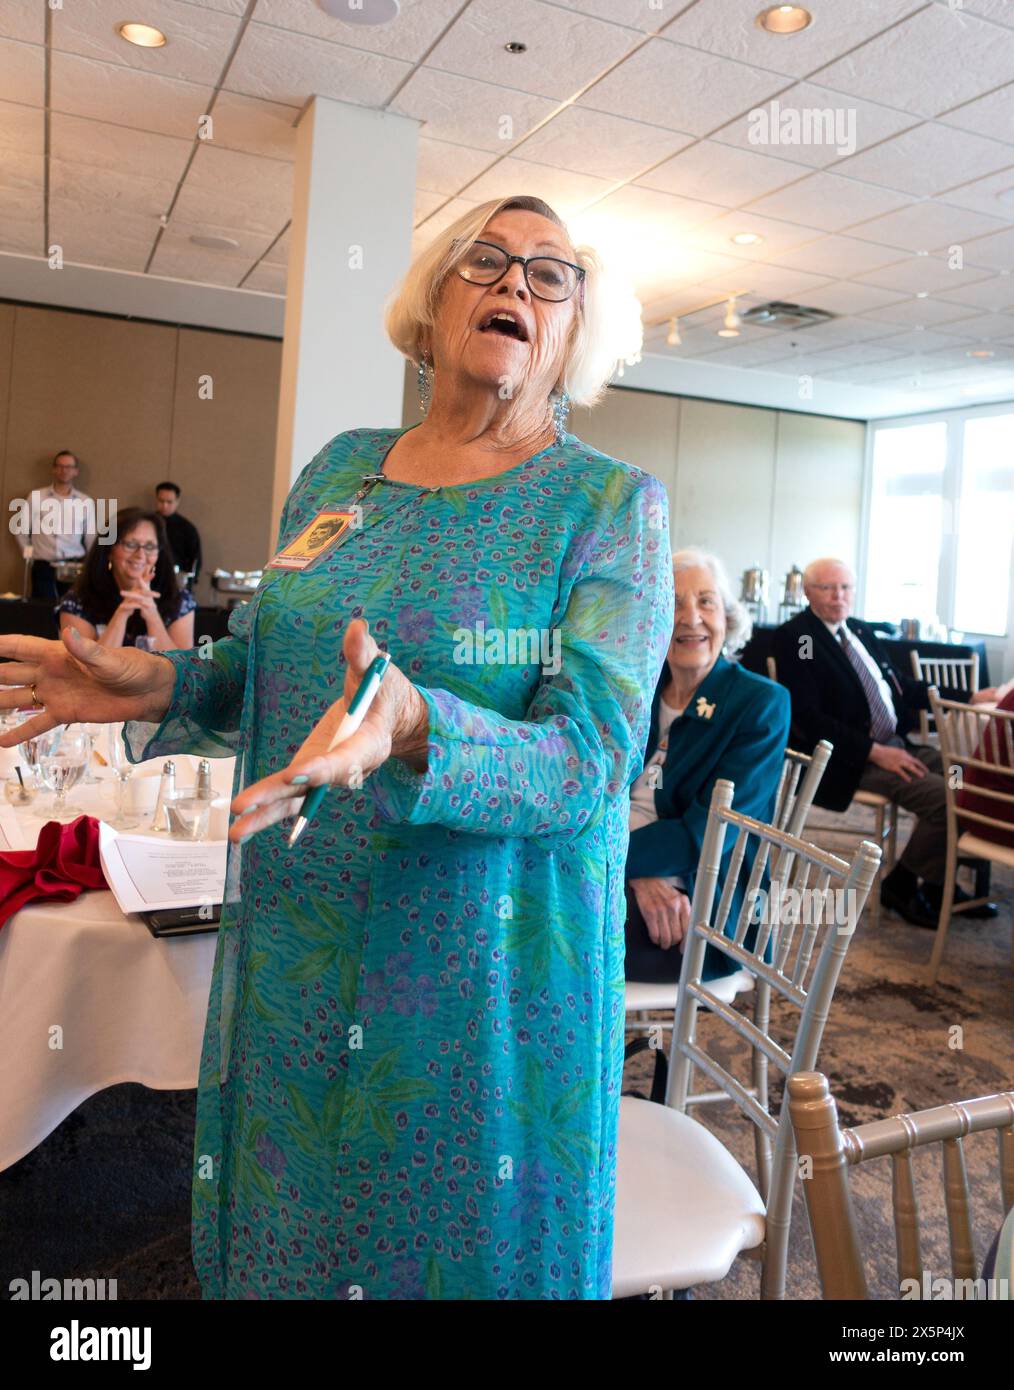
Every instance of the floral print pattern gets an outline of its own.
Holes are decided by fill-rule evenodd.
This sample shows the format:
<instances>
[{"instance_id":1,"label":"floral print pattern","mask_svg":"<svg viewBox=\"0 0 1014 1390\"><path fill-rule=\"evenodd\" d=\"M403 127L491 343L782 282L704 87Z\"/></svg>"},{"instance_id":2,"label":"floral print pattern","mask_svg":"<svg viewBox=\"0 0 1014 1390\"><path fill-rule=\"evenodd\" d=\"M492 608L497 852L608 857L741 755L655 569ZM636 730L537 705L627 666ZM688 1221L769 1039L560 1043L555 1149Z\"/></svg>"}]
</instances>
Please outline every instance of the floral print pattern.
<instances>
[{"instance_id":1,"label":"floral print pattern","mask_svg":"<svg viewBox=\"0 0 1014 1390\"><path fill-rule=\"evenodd\" d=\"M351 619L366 615L375 638L420 689L430 714L427 772L418 774L392 759L357 788L334 787L294 850L278 825L232 850L202 1057L193 1189L193 1256L205 1298L384 1299L608 1298L623 1035L624 872L630 784L641 771L653 693L673 626L673 592L665 492L654 478L567 435L513 470L473 484L427 490L397 480L374 487L363 501L363 524L303 573L270 570L211 654L176 652L173 701L161 726L129 724L124 737L134 760L180 751L237 756L237 788L288 765L308 732L343 690L342 634ZM323 509L349 503L402 432L358 429L333 439L301 474L284 508L279 547ZM558 633L562 660L554 674L521 647L511 659L461 661L454 632L481 619L491 629Z\"/></svg>"}]
</instances>

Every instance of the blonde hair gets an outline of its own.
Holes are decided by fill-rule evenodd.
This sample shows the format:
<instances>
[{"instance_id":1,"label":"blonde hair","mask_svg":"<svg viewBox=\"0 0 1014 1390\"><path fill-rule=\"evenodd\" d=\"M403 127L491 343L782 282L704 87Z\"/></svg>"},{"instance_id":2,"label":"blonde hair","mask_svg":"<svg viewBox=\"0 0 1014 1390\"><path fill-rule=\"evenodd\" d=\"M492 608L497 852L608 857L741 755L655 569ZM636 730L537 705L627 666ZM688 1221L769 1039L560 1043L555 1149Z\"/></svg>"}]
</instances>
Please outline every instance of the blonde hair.
<instances>
[{"instance_id":1,"label":"blonde hair","mask_svg":"<svg viewBox=\"0 0 1014 1390\"><path fill-rule=\"evenodd\" d=\"M726 569L721 559L712 553L696 547L688 547L675 552L672 557L674 577L684 570L698 567L707 569L713 577L724 608L726 624L726 633L724 645L727 655L732 656L740 652L752 636L752 618L745 606L734 594Z\"/></svg>"},{"instance_id":2,"label":"blonde hair","mask_svg":"<svg viewBox=\"0 0 1014 1390\"><path fill-rule=\"evenodd\" d=\"M385 314L385 328L394 346L415 365L420 363L426 331L434 327L439 298L444 282L493 217L504 210L531 211L555 223L573 244L564 222L547 203L533 196L518 196L487 201L462 215L435 237L432 243L416 257L400 285L390 297ZM628 345L618 346L624 325L629 336L630 303L624 303L621 289L610 280L596 251L587 245L574 248L573 261L585 270L582 303L580 286L575 292L576 311L557 388L565 391L573 405L591 407L602 397L619 361L631 351ZM526 403L523 390L517 393L507 408L507 419L516 418Z\"/></svg>"}]
</instances>

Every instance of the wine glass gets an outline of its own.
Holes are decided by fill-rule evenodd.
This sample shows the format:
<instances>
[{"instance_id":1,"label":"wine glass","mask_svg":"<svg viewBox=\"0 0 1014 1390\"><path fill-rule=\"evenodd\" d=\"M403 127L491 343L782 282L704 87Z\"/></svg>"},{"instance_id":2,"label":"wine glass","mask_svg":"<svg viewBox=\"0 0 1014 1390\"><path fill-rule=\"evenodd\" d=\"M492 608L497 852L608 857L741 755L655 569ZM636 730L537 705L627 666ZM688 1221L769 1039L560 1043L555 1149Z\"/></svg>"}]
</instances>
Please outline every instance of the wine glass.
<instances>
[{"instance_id":1,"label":"wine glass","mask_svg":"<svg viewBox=\"0 0 1014 1390\"><path fill-rule=\"evenodd\" d=\"M118 829L127 829L140 825L139 819L126 813L124 804L125 800L126 783L132 774L133 767L128 760L122 738L123 723L109 725L108 734L108 757L110 765L117 779L117 806L116 817L111 823Z\"/></svg>"},{"instance_id":2,"label":"wine glass","mask_svg":"<svg viewBox=\"0 0 1014 1390\"><path fill-rule=\"evenodd\" d=\"M42 737L39 753L39 769L44 782L55 794L53 812L58 819L65 814L76 815L82 814L81 808L67 805L66 793L81 780L91 753L91 738L79 730L71 731L65 726L59 726Z\"/></svg>"},{"instance_id":3,"label":"wine glass","mask_svg":"<svg viewBox=\"0 0 1014 1390\"><path fill-rule=\"evenodd\" d=\"M54 735L58 744L61 730L57 729L33 736L18 744L18 752L23 763L28 769L35 781L41 786L43 782L41 770L41 761L43 753L46 749L53 747Z\"/></svg>"}]
</instances>

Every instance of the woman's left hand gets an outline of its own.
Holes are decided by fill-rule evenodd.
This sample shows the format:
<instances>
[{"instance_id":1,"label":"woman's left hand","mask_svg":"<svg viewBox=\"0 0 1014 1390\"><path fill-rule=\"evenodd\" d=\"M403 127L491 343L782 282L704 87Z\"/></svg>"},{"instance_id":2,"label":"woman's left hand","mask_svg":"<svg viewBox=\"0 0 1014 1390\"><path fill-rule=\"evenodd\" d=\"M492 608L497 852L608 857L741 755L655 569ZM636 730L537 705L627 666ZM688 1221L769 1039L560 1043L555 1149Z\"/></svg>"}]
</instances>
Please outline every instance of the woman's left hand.
<instances>
[{"instance_id":1,"label":"woman's left hand","mask_svg":"<svg viewBox=\"0 0 1014 1390\"><path fill-rule=\"evenodd\" d=\"M311 732L288 767L245 788L232 802L232 810L237 819L230 828L229 839L237 842L299 812L306 793L314 786L329 784L349 785L357 777L364 779L391 757L400 757L418 770L424 770L429 725L427 705L415 687L394 664L390 664L361 727L329 754L326 749L371 662L381 653L364 620L358 619L348 625L343 642L346 670L343 697L331 705ZM294 785L297 776L306 779Z\"/></svg>"},{"instance_id":2,"label":"woman's left hand","mask_svg":"<svg viewBox=\"0 0 1014 1390\"><path fill-rule=\"evenodd\" d=\"M152 590L144 583L140 589L121 591L121 601L132 602L147 624L159 618L157 603L160 593Z\"/></svg>"}]
</instances>

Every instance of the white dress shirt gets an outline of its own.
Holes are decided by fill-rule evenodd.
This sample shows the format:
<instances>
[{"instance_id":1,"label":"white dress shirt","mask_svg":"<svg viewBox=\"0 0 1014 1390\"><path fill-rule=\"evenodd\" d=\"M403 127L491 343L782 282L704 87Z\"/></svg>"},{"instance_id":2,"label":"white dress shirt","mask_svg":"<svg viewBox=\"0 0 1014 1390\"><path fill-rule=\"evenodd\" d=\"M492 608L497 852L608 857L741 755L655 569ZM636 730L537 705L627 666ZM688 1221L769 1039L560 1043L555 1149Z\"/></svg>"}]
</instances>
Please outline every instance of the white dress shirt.
<instances>
[{"instance_id":1,"label":"white dress shirt","mask_svg":"<svg viewBox=\"0 0 1014 1390\"><path fill-rule=\"evenodd\" d=\"M664 763L668 747L668 734L673 723L684 711L670 705L661 696L659 706L658 743L642 772L631 786L629 829L633 831L655 822L659 819L655 803L655 787L661 784L657 774L653 777L651 771L654 767L661 767ZM663 879L674 887L685 891L684 881L678 876L668 876Z\"/></svg>"},{"instance_id":2,"label":"white dress shirt","mask_svg":"<svg viewBox=\"0 0 1014 1390\"><path fill-rule=\"evenodd\" d=\"M29 496L29 514L32 525L32 534L16 536L23 552L29 543L33 548L33 559L53 563L62 560L83 558L96 536L94 503L88 495L73 488L68 495L62 496L50 485L33 491Z\"/></svg>"},{"instance_id":3,"label":"white dress shirt","mask_svg":"<svg viewBox=\"0 0 1014 1390\"><path fill-rule=\"evenodd\" d=\"M846 639L859 654L876 682L881 696L888 710L897 715L894 693L882 674L881 670L862 642L848 628L846 623L837 624L824 622L826 627L836 641L840 640L838 634L840 629L844 632Z\"/></svg>"}]
</instances>

